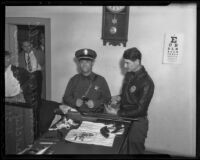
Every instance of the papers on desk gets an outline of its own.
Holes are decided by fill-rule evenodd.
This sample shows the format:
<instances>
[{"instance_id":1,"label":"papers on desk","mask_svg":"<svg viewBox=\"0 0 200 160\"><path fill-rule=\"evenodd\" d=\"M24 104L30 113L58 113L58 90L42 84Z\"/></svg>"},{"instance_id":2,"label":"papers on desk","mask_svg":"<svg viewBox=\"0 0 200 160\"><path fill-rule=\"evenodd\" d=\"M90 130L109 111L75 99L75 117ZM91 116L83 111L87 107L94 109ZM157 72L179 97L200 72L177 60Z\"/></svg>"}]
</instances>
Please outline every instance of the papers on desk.
<instances>
[{"instance_id":1,"label":"papers on desk","mask_svg":"<svg viewBox=\"0 0 200 160\"><path fill-rule=\"evenodd\" d=\"M50 126L49 131L50 129L50 128L58 122L62 117L59 115L55 115L55 116Z\"/></svg>"},{"instance_id":2,"label":"papers on desk","mask_svg":"<svg viewBox=\"0 0 200 160\"><path fill-rule=\"evenodd\" d=\"M49 130L49 131L54 130L58 130L63 128L70 129L71 127L72 126L76 126L80 124L78 123L76 123L71 119L66 120L68 119L65 117L60 121L60 119L59 118L61 117L58 117L59 120L57 121L55 125L50 127Z\"/></svg>"},{"instance_id":3,"label":"papers on desk","mask_svg":"<svg viewBox=\"0 0 200 160\"><path fill-rule=\"evenodd\" d=\"M60 105L61 111L63 112L64 115L65 114L69 112L73 112L75 113L79 112L75 109L69 106L65 105ZM54 118L50 126L50 128L54 125L60 120L61 120L62 116L61 118L61 115L56 114L54 117ZM67 112L65 113L64 112L63 111Z\"/></svg>"},{"instance_id":4,"label":"papers on desk","mask_svg":"<svg viewBox=\"0 0 200 160\"><path fill-rule=\"evenodd\" d=\"M76 143L91 144L96 145L100 145L105 146L112 147L114 141L115 135L116 134L110 134L108 138L106 138L100 133L100 129L105 126L103 123L97 123L85 121L83 121L81 125L78 129L74 129L70 130L68 134L66 135L65 140Z\"/></svg>"}]
</instances>

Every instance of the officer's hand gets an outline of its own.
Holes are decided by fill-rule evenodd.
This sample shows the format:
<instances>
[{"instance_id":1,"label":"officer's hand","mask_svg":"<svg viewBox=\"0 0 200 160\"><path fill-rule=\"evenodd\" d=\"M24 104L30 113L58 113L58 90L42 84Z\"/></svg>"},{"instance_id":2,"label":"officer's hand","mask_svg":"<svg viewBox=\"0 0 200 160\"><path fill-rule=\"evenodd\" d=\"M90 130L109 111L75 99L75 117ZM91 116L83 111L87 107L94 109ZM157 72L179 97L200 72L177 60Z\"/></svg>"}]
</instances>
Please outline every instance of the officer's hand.
<instances>
[{"instance_id":1,"label":"officer's hand","mask_svg":"<svg viewBox=\"0 0 200 160\"><path fill-rule=\"evenodd\" d=\"M117 115L118 109L114 108L109 105L105 105L105 109L108 114L110 114Z\"/></svg>"},{"instance_id":2,"label":"officer's hand","mask_svg":"<svg viewBox=\"0 0 200 160\"><path fill-rule=\"evenodd\" d=\"M72 108L66 105L62 104L59 106L59 108L64 114L68 113L68 111Z\"/></svg>"},{"instance_id":3,"label":"officer's hand","mask_svg":"<svg viewBox=\"0 0 200 160\"><path fill-rule=\"evenodd\" d=\"M93 108L94 106L94 102L92 100L88 100L86 103L86 104L89 108Z\"/></svg>"},{"instance_id":4,"label":"officer's hand","mask_svg":"<svg viewBox=\"0 0 200 160\"><path fill-rule=\"evenodd\" d=\"M117 95L118 96L112 96L111 100L111 104L112 104L116 105L121 99L121 97Z\"/></svg>"},{"instance_id":5,"label":"officer's hand","mask_svg":"<svg viewBox=\"0 0 200 160\"><path fill-rule=\"evenodd\" d=\"M83 104L83 100L79 99L77 99L76 102L76 106L79 107Z\"/></svg>"}]
</instances>

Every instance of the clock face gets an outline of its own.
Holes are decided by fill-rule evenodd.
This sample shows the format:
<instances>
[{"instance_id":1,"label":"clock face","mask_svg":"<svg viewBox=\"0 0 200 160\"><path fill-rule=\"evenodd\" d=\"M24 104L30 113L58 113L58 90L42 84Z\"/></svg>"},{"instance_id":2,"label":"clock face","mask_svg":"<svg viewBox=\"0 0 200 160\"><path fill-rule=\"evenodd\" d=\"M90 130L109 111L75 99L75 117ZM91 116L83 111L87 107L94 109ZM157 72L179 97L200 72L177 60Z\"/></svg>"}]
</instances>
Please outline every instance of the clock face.
<instances>
[{"instance_id":1,"label":"clock face","mask_svg":"<svg viewBox=\"0 0 200 160\"><path fill-rule=\"evenodd\" d=\"M107 6L107 9L112 12L117 13L121 12L125 7L126 6Z\"/></svg>"}]
</instances>

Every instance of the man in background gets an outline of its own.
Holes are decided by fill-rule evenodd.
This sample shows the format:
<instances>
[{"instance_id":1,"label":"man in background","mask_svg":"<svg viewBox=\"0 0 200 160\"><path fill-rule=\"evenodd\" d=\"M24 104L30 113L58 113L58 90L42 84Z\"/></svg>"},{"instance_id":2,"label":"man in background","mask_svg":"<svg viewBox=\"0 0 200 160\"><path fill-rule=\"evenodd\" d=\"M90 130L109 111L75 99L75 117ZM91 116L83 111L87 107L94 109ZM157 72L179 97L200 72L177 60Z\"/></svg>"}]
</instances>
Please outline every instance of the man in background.
<instances>
[{"instance_id":1,"label":"man in background","mask_svg":"<svg viewBox=\"0 0 200 160\"><path fill-rule=\"evenodd\" d=\"M32 73L37 77L38 93L39 98L41 99L42 87L42 82L43 78L42 75L42 71L44 67L44 63L45 59L44 57L44 53L40 50L35 49L30 41L24 41L22 44L22 48L24 50L20 53L19 54L18 59L19 63L19 67L25 68L28 72Z\"/></svg>"}]
</instances>

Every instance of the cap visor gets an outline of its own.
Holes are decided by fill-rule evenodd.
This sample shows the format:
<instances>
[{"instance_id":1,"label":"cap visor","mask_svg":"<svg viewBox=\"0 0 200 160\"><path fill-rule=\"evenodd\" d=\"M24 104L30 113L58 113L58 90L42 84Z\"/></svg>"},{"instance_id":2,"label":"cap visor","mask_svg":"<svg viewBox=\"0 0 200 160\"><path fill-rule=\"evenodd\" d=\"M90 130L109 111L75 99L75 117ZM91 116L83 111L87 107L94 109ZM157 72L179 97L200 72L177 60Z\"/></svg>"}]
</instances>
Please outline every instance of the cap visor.
<instances>
[{"instance_id":1,"label":"cap visor","mask_svg":"<svg viewBox=\"0 0 200 160\"><path fill-rule=\"evenodd\" d=\"M78 58L79 62L81 60L95 60L93 58L89 57L80 57Z\"/></svg>"}]
</instances>

